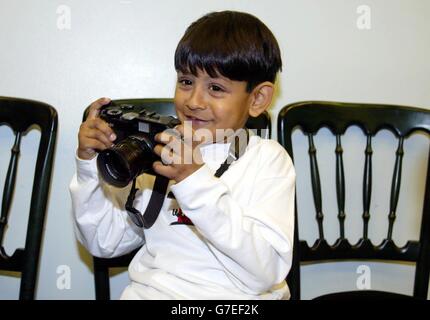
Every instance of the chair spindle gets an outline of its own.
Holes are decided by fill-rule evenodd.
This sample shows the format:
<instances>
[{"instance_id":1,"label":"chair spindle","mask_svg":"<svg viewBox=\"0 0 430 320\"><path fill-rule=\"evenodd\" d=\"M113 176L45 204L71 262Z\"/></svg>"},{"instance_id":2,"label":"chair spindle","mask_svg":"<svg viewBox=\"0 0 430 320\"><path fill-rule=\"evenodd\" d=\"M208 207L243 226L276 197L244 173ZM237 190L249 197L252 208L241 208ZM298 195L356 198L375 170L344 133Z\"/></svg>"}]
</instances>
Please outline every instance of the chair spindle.
<instances>
[{"instance_id":1,"label":"chair spindle","mask_svg":"<svg viewBox=\"0 0 430 320\"><path fill-rule=\"evenodd\" d=\"M363 239L368 239L368 223L370 219L370 205L371 201L372 181L372 154L373 152L371 144L371 136L367 134L367 143L365 151L365 163L363 183L363 216L362 214L363 222Z\"/></svg>"},{"instance_id":2,"label":"chair spindle","mask_svg":"<svg viewBox=\"0 0 430 320\"><path fill-rule=\"evenodd\" d=\"M324 216L322 210L322 205L321 188L320 179L317 160L316 155L316 149L314 143L312 134L308 134L309 148L308 153L309 151L310 161L311 179L313 194L314 201L316 212L316 218L318 223L319 235L319 239L322 240L324 239L323 222Z\"/></svg>"},{"instance_id":3,"label":"chair spindle","mask_svg":"<svg viewBox=\"0 0 430 320\"><path fill-rule=\"evenodd\" d=\"M404 137L400 137L398 147L396 151L396 159L395 164L392 181L390 197L390 210L388 218L389 220L389 226L387 238L388 240L392 240L393 227L396 217L396 212L399 196L401 183L402 161L404 153L403 147Z\"/></svg>"},{"instance_id":4,"label":"chair spindle","mask_svg":"<svg viewBox=\"0 0 430 320\"><path fill-rule=\"evenodd\" d=\"M8 222L8 216L13 196L15 184L19 154L20 154L21 132L17 132L14 144L11 150L11 156L6 177L5 182L2 203L0 221L0 246L2 246L4 233Z\"/></svg>"},{"instance_id":5,"label":"chair spindle","mask_svg":"<svg viewBox=\"0 0 430 320\"><path fill-rule=\"evenodd\" d=\"M336 155L336 189L338 209L338 217L340 228L340 238L343 239L345 238L344 226L345 216L346 218L345 211L345 181L343 159L343 149L341 143L341 137L338 133L336 136L336 147L335 151Z\"/></svg>"}]
</instances>

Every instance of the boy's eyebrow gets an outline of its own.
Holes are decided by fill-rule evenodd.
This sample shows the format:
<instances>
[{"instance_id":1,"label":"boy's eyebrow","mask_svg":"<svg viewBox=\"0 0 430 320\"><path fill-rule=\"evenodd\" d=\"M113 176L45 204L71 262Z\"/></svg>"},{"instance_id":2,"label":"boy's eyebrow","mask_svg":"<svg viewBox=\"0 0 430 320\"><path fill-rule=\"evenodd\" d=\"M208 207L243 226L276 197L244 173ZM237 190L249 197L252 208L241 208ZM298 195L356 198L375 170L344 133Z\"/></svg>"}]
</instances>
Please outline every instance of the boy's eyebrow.
<instances>
[{"instance_id":1,"label":"boy's eyebrow","mask_svg":"<svg viewBox=\"0 0 430 320\"><path fill-rule=\"evenodd\" d=\"M209 77L212 79L220 80L224 81L228 83L231 83L232 81L232 80L226 77L222 76L218 74L216 77Z\"/></svg>"},{"instance_id":2,"label":"boy's eyebrow","mask_svg":"<svg viewBox=\"0 0 430 320\"><path fill-rule=\"evenodd\" d=\"M232 80L224 76L217 72L216 76L214 77L209 76L206 72L206 76L210 79L221 80L231 84ZM190 71L186 71L186 72L179 70L177 72L177 76L196 76Z\"/></svg>"},{"instance_id":3,"label":"boy's eyebrow","mask_svg":"<svg viewBox=\"0 0 430 320\"><path fill-rule=\"evenodd\" d=\"M188 75L192 73L188 72L177 71L177 75L179 76L184 75Z\"/></svg>"}]
</instances>

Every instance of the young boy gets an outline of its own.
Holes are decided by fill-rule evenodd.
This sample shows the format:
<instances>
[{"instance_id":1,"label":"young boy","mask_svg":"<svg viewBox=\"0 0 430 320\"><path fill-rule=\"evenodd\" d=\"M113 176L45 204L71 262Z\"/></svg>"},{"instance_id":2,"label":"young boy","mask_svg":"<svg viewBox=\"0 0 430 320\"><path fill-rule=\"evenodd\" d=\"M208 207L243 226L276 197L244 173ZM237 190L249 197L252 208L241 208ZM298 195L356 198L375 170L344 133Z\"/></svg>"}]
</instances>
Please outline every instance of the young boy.
<instances>
[{"instance_id":1,"label":"young boy","mask_svg":"<svg viewBox=\"0 0 430 320\"><path fill-rule=\"evenodd\" d=\"M110 101L105 97L94 102L87 120L80 126L77 156L77 172L70 185L78 240L95 256L110 257L122 255L142 246L129 266L131 283L123 292L121 299L286 299L290 295L285 278L291 266L293 238L295 173L291 159L278 143L251 134L245 150L220 177L213 176L228 156L235 131L244 127L248 116L257 116L268 108L272 100L276 75L281 68L281 58L278 44L269 29L258 18L245 13L226 11L206 15L189 26L175 51L175 66L178 76L174 102L181 125L175 127L182 137L187 129L185 123L191 124L192 134L204 129L215 136L221 129L231 133L220 139L201 143L165 132L157 135L158 145L153 149L162 159L154 163L153 168L158 174L171 179L169 190L176 198L166 197L159 215L153 226L148 229L139 228L131 222L123 207L130 188L118 189L107 185L98 177L95 151L111 147L116 135L105 122L97 117L98 110ZM155 176L144 174L137 179L139 193L134 204L142 213L148 204ZM185 161L184 153L178 150L192 151L192 161Z\"/></svg>"}]
</instances>

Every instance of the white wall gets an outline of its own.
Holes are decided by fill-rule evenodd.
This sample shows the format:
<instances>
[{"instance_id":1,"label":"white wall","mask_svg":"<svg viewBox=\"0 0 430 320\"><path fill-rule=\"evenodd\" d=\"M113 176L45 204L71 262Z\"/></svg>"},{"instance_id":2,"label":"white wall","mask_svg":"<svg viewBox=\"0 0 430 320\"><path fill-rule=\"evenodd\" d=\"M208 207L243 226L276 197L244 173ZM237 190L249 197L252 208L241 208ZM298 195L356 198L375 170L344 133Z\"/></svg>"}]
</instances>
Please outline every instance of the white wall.
<instances>
[{"instance_id":1,"label":"white wall","mask_svg":"<svg viewBox=\"0 0 430 320\"><path fill-rule=\"evenodd\" d=\"M96 0L87 1L59 0L0 0L0 95L27 98L43 101L53 105L59 113L59 127L56 154L42 255L37 299L94 299L90 257L75 241L71 219L71 207L68 186L74 170L74 155L77 133L84 107L101 95L115 98L140 97L172 97L175 81L173 52L187 25L208 11L230 9L246 11L259 16L273 31L282 49L284 65L279 84L280 91L271 111L275 122L277 112L286 104L301 100L327 100L387 103L430 107L430 35L430 2L426 0L267 0L205 1L181 0L142 1ZM427 147L424 137L416 137L406 144L404 176L412 175L416 180L404 186L407 193L402 194L398 209L398 223L407 222L405 229L394 230L399 244L410 235L417 238L421 194L416 190L423 185ZM8 253L24 243L25 224L31 183L30 172L34 163L34 143L40 136L32 131L25 139L22 149L22 164L5 245ZM338 263L303 267L302 272L303 297L310 298L329 289L355 289L358 276L357 268L361 263ZM372 272L372 288L390 288L399 292L410 293L412 289L413 267L405 265L390 267L374 263L365 263ZM307 178L306 146L302 143L297 150L296 162L298 174L299 207L310 209L310 215L301 221L303 238L314 240L312 196L303 188ZM375 152L375 196L381 192L382 181L377 177L380 172L391 173L393 162L387 159L396 150L392 134L384 132L375 140L382 150ZM361 222L361 170L359 166L349 177L351 183L347 190L348 226L354 221ZM363 154L363 142L353 127L345 138L353 141L353 147L345 151L346 166L352 167ZM0 299L14 299L18 297L19 278L0 276ZM0 129L0 168L6 168L12 140L11 131L3 125ZM357 29L357 7L364 4L371 8L371 30ZM328 221L336 219L335 186L329 183L322 185L333 200L323 203ZM62 290L57 287L57 280L62 270L60 266L67 266L71 272L71 288ZM322 177L332 174L333 154L318 153L322 161L320 169ZM126 272L113 278L113 297L117 298L127 282ZM371 207L379 212L372 220L386 222L387 203L374 201ZM71 28L62 30L58 25L63 13L61 5L71 10ZM370 225L370 234L378 244L384 233ZM358 239L362 226L353 228L349 233L353 239ZM333 229L328 232L329 241L333 240L337 231ZM0 170L0 187L4 182L5 169ZM330 143L325 132L319 143ZM304 140L298 133L294 139ZM405 216L411 210L412 218ZM389 280L392 275L397 281Z\"/></svg>"}]
</instances>

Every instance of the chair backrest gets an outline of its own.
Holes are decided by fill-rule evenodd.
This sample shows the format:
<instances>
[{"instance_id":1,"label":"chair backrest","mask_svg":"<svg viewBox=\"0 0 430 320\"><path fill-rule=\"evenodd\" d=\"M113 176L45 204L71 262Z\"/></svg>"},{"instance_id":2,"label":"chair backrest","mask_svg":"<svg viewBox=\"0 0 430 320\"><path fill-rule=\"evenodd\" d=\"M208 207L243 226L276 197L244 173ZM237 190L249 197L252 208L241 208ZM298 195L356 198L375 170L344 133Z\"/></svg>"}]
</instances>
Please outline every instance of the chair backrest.
<instances>
[{"instance_id":1,"label":"chair backrest","mask_svg":"<svg viewBox=\"0 0 430 320\"><path fill-rule=\"evenodd\" d=\"M93 257L94 269L94 274L96 297L97 300L110 300L109 268L127 267L138 250L134 251L121 257L111 258L105 258ZM158 99L128 99L112 100L116 103L139 105L143 106L147 109L163 115L172 116L176 115L173 99L163 98ZM246 124L247 128L252 129L259 135L265 138L271 138L271 122L270 115L266 112L255 118L249 118ZM88 113L89 106L84 111L83 119L85 120Z\"/></svg>"},{"instance_id":2,"label":"chair backrest","mask_svg":"<svg viewBox=\"0 0 430 320\"><path fill-rule=\"evenodd\" d=\"M296 227L294 252L292 269L288 277L291 290L292 299L300 299L300 262L308 261L364 259L392 260L416 262L416 268L413 297L426 299L429 281L430 263L430 191L429 168L427 174L420 236L419 241L408 241L405 247L399 248L393 241L393 228L396 218L396 210L401 189L402 163L404 152L403 146L404 140L414 132L419 131L425 132L428 138L430 131L430 110L392 105L385 105L305 101L288 105L280 111L278 119L278 140L293 158L292 134L294 129L300 128L308 140L310 167L310 175L318 229L318 239L311 248L306 241L299 240L298 220L300 213L296 205ZM371 215L370 210L372 187L372 139L380 129L388 129L398 138L398 145L395 155L395 163L390 185L386 187L391 190L389 212L387 212L388 226L386 237L380 245L374 245L368 237L368 226ZM345 237L345 185L346 185L343 160L342 137L348 127L354 125L360 127L366 137L366 145L365 149L362 196L363 212L363 231L361 239L356 244L352 244ZM333 180L336 185L337 206L338 206L339 237L333 245L329 245L324 236L323 220L325 216L322 208L322 194L314 136L321 127L327 127L335 137L336 143L334 150L336 160L334 164L336 174Z\"/></svg>"},{"instance_id":3,"label":"chair backrest","mask_svg":"<svg viewBox=\"0 0 430 320\"><path fill-rule=\"evenodd\" d=\"M57 128L57 112L53 107L44 103L28 100L4 97L0 97L0 125L4 124L12 128L15 134L15 141L11 150L11 156L5 179L2 201L0 221L0 270L21 272L20 299L27 300L34 299L38 268L40 250L52 169ZM3 246L3 239L8 220L9 211L11 207L14 190L16 183L17 168L20 152L21 138L32 125L37 125L41 132L40 140L35 169L25 244L25 248L16 249L12 256L7 255Z\"/></svg>"}]
</instances>

